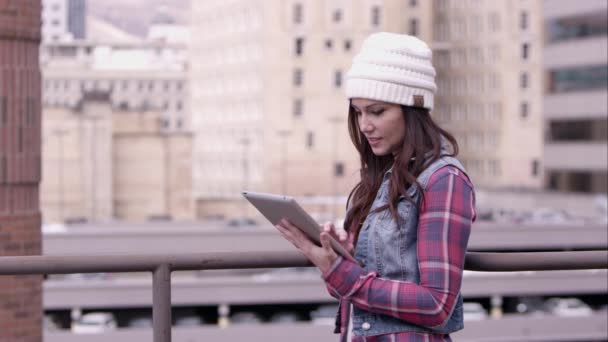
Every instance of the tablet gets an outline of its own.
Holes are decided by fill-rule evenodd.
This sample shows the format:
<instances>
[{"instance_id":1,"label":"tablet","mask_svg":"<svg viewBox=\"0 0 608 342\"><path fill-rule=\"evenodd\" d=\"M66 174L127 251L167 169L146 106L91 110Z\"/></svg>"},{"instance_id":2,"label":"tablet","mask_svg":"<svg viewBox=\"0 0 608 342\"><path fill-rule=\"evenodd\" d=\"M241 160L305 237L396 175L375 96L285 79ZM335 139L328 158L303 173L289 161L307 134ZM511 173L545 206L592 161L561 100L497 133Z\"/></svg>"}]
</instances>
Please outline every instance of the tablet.
<instances>
[{"instance_id":1,"label":"tablet","mask_svg":"<svg viewBox=\"0 0 608 342\"><path fill-rule=\"evenodd\" d=\"M302 230L310 239L314 243L318 246L321 246L320 241L320 237L321 229L319 225L292 197L265 193L243 192L243 196L254 206L274 225L278 224L283 217ZM352 255L346 251L342 245L330 235L330 242L333 248L337 253L350 260L355 261Z\"/></svg>"}]
</instances>

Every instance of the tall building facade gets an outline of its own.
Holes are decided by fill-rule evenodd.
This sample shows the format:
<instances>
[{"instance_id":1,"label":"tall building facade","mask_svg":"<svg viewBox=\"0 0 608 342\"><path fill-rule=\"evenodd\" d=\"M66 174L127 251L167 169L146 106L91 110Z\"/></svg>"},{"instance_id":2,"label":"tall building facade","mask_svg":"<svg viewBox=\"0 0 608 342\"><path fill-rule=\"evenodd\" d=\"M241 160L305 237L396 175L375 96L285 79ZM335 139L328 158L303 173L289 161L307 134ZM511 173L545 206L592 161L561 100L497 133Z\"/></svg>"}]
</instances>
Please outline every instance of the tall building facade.
<instances>
[{"instance_id":1,"label":"tall building facade","mask_svg":"<svg viewBox=\"0 0 608 342\"><path fill-rule=\"evenodd\" d=\"M44 122L42 135L43 143L43 179L40 196L44 223L115 220L142 221L157 219L191 220L193 216L191 162L192 148L187 101L188 91L186 76L187 64L184 45L168 45L160 43L105 43L102 48L92 43L79 42L48 44L42 47L43 99Z\"/></svg>"},{"instance_id":2,"label":"tall building facade","mask_svg":"<svg viewBox=\"0 0 608 342\"><path fill-rule=\"evenodd\" d=\"M544 73L545 83L544 114L545 118L545 167L546 179L545 184L548 189L567 192L608 193L608 16L608 2L600 0L594 0L579 2L560 0L545 1L543 7L545 31Z\"/></svg>"},{"instance_id":3,"label":"tall building facade","mask_svg":"<svg viewBox=\"0 0 608 342\"><path fill-rule=\"evenodd\" d=\"M86 38L87 27L86 26L87 8L87 4L86 0L68 0L67 5L67 24L68 32L70 32L75 40L82 40Z\"/></svg>"},{"instance_id":4,"label":"tall building facade","mask_svg":"<svg viewBox=\"0 0 608 342\"><path fill-rule=\"evenodd\" d=\"M86 38L86 17L87 13L86 6L86 0L43 0L42 17L42 38L44 43L59 42L67 42L77 40L81 40Z\"/></svg>"},{"instance_id":5,"label":"tall building facade","mask_svg":"<svg viewBox=\"0 0 608 342\"><path fill-rule=\"evenodd\" d=\"M38 53L40 38L40 15L41 5L39 0L25 0L21 1L0 1L0 256L23 255L37 255L41 253L40 213L38 201L38 189L40 178L40 136L41 126L40 93L40 72L38 64ZM41 321L42 311L42 292L40 276L1 276L0 281L0 340L10 342L42 341Z\"/></svg>"},{"instance_id":6,"label":"tall building facade","mask_svg":"<svg viewBox=\"0 0 608 342\"><path fill-rule=\"evenodd\" d=\"M348 136L346 119L348 106L343 90L344 77L364 38L374 31L386 31L416 35L432 46L437 73L438 92L433 116L457 137L461 145L461 158L477 186L493 188L542 188L541 46L540 0L506 1L477 0L473 1L440 0L428 1L367 0L349 1L209 1L193 3L191 63L192 109L195 132L194 174L200 214L204 215L224 210L218 208L237 201L243 188L297 195L319 205L319 210L342 214L345 196L358 180L359 161ZM223 211L227 213L241 213L233 209Z\"/></svg>"}]
</instances>

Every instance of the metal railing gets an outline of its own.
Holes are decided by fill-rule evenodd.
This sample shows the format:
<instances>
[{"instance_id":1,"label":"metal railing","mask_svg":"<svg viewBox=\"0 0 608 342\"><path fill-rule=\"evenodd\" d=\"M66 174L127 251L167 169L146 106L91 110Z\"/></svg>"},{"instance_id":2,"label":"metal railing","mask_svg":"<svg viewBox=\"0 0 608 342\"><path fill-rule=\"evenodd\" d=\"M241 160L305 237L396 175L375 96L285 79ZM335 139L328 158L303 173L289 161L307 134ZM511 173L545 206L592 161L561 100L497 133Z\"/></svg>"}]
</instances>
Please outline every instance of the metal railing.
<instances>
[{"instance_id":1,"label":"metal railing","mask_svg":"<svg viewBox=\"0 0 608 342\"><path fill-rule=\"evenodd\" d=\"M153 272L153 330L154 342L171 342L171 272L193 270L232 269L296 267L312 266L299 252L264 252L230 253L173 254L163 255L117 255L87 256L83 255L59 256L16 256L0 257L0 275L31 275L108 272ZM608 269L608 250L596 251L505 253L488 253L468 252L465 261L465 270L493 272L590 269Z\"/></svg>"}]
</instances>

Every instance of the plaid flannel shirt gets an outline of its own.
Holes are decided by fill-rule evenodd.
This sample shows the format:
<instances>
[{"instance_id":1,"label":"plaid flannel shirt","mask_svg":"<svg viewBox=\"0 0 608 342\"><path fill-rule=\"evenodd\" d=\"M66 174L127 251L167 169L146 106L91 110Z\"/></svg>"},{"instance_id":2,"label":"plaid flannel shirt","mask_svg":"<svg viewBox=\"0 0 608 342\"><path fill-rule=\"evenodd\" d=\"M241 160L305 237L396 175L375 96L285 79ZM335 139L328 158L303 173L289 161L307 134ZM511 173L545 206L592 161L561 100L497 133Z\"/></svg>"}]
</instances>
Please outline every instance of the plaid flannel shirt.
<instances>
[{"instance_id":1,"label":"plaid flannel shirt","mask_svg":"<svg viewBox=\"0 0 608 342\"><path fill-rule=\"evenodd\" d=\"M420 276L420 284L389 279L379 278L375 272L365 274L363 269L355 263L340 257L323 276L330 294L341 300L341 310L340 314L342 342L346 338L348 323L350 316L350 304L369 311L395 317L417 325L429 327L440 325L448 319L460 291L465 255L472 222L476 219L473 186L464 173L455 167L446 166L433 173L424 194L424 200L421 206L418 227L417 254ZM449 335L426 333L400 332L376 336L353 336L352 342L376 342L451 341Z\"/></svg>"}]
</instances>

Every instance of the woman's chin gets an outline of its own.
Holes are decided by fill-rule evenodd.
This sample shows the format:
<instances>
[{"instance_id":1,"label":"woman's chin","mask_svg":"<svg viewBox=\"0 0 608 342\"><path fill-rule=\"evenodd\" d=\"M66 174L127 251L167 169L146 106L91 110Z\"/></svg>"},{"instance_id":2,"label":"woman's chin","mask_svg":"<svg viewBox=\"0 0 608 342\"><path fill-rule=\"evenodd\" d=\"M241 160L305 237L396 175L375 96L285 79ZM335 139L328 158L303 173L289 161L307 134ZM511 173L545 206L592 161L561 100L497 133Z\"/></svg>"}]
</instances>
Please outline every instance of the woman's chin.
<instances>
[{"instance_id":1,"label":"woman's chin","mask_svg":"<svg viewBox=\"0 0 608 342\"><path fill-rule=\"evenodd\" d=\"M388 149L383 148L379 147L372 147L372 153L373 151L374 155L379 156L379 157L388 155L390 153Z\"/></svg>"}]
</instances>

